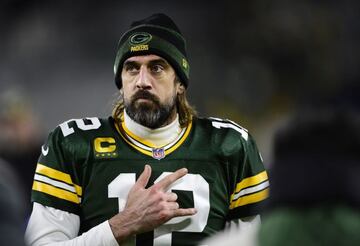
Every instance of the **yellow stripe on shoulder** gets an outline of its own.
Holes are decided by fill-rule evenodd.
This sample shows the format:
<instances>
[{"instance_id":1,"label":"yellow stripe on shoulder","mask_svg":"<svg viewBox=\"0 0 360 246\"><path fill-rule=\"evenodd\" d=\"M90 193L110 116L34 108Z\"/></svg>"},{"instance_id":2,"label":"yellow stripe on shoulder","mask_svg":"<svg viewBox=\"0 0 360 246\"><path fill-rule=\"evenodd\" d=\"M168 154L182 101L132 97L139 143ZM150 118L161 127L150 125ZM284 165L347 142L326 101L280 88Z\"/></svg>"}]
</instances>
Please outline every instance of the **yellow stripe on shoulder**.
<instances>
[{"instance_id":1,"label":"yellow stripe on shoulder","mask_svg":"<svg viewBox=\"0 0 360 246\"><path fill-rule=\"evenodd\" d=\"M73 182L70 175L68 174L57 170L46 166L40 163L38 163L36 169L36 173L39 174L44 175L50 178L58 180L74 186L76 191L79 196L82 196L82 187L75 184Z\"/></svg>"},{"instance_id":2,"label":"yellow stripe on shoulder","mask_svg":"<svg viewBox=\"0 0 360 246\"><path fill-rule=\"evenodd\" d=\"M71 178L69 174L62 172L52 168L46 166L42 164L39 163L37 164L36 173L44 175L50 178L53 178L67 183L73 185L72 179Z\"/></svg>"},{"instance_id":3,"label":"yellow stripe on shoulder","mask_svg":"<svg viewBox=\"0 0 360 246\"><path fill-rule=\"evenodd\" d=\"M81 197L82 195L82 187L75 184L74 185L77 195Z\"/></svg>"},{"instance_id":4,"label":"yellow stripe on shoulder","mask_svg":"<svg viewBox=\"0 0 360 246\"><path fill-rule=\"evenodd\" d=\"M267 188L263 190L256 193L250 194L251 195L244 196L230 203L230 209L233 209L242 206L250 204L259 202L266 199L269 195L269 188Z\"/></svg>"},{"instance_id":5,"label":"yellow stripe on shoulder","mask_svg":"<svg viewBox=\"0 0 360 246\"><path fill-rule=\"evenodd\" d=\"M244 179L240 182L237 185L234 194L240 192L242 189L256 185L262 182L267 180L268 178L267 172L265 171L262 172L258 174Z\"/></svg>"},{"instance_id":6,"label":"yellow stripe on shoulder","mask_svg":"<svg viewBox=\"0 0 360 246\"><path fill-rule=\"evenodd\" d=\"M78 204L80 203L80 198L75 194L71 192L43 183L42 182L34 181L32 188L34 190L48 194L59 198L65 200Z\"/></svg>"}]
</instances>

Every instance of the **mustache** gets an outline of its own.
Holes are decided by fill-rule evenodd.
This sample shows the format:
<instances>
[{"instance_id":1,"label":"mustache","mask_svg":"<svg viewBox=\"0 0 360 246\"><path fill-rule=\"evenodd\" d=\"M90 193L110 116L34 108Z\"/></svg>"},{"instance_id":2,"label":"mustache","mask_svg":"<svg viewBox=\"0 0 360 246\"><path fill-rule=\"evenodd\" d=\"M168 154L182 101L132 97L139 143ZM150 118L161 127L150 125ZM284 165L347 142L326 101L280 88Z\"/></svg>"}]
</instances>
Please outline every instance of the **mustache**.
<instances>
[{"instance_id":1,"label":"mustache","mask_svg":"<svg viewBox=\"0 0 360 246\"><path fill-rule=\"evenodd\" d=\"M152 101L156 103L159 103L159 101L158 97L145 90L140 90L136 92L132 97L133 98L131 98L133 102L139 99L147 99Z\"/></svg>"}]
</instances>

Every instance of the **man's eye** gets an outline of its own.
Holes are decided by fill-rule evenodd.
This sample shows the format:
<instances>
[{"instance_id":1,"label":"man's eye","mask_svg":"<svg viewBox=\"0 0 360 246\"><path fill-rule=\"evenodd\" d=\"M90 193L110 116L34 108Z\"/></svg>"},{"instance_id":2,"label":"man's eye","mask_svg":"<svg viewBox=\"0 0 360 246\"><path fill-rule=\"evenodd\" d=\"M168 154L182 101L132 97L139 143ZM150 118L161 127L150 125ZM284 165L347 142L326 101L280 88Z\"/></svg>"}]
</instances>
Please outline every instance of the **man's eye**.
<instances>
[{"instance_id":1,"label":"man's eye","mask_svg":"<svg viewBox=\"0 0 360 246\"><path fill-rule=\"evenodd\" d=\"M156 73L158 73L164 70L163 66L159 65L155 65L151 67L151 70Z\"/></svg>"},{"instance_id":2,"label":"man's eye","mask_svg":"<svg viewBox=\"0 0 360 246\"><path fill-rule=\"evenodd\" d=\"M129 65L125 67L125 70L129 72L136 72L137 70L138 69L134 66Z\"/></svg>"}]
</instances>

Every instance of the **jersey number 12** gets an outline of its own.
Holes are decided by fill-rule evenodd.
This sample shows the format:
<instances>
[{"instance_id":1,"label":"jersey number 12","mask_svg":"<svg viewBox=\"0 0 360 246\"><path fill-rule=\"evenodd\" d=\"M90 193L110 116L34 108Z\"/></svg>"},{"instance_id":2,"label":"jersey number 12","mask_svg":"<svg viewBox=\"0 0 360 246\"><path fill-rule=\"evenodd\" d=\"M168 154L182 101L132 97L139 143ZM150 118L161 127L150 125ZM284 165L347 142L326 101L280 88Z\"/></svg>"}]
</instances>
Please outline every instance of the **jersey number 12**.
<instances>
[{"instance_id":1,"label":"jersey number 12","mask_svg":"<svg viewBox=\"0 0 360 246\"><path fill-rule=\"evenodd\" d=\"M173 231L182 232L202 232L206 226L210 208L209 197L209 184L200 174L187 174L171 186L169 190L180 190L193 192L194 206L197 210L196 214L192 216L177 217L170 220L154 230L154 239L153 246L167 245L171 245ZM135 173L124 173L117 176L108 186L108 198L118 198L119 208L120 213L124 208L129 191L136 181L136 177ZM155 184L172 172L163 172L154 182ZM135 238L128 241L127 245L135 245Z\"/></svg>"}]
</instances>

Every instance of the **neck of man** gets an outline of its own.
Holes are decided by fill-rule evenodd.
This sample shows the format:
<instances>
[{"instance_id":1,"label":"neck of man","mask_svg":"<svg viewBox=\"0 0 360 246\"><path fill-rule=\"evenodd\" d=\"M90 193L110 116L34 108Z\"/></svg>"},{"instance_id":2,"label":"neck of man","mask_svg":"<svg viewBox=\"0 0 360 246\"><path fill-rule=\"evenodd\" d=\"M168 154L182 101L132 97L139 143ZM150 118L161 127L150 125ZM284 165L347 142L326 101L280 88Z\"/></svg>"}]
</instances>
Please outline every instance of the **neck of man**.
<instances>
[{"instance_id":1,"label":"neck of man","mask_svg":"<svg viewBox=\"0 0 360 246\"><path fill-rule=\"evenodd\" d=\"M154 145L158 147L161 147L170 143L178 137L182 130L180 126L178 114L176 114L172 121L168 123L168 124L164 126L159 128L153 129L148 128L136 122L128 116L124 109L124 122L127 129L133 134L142 139L149 141Z\"/></svg>"}]
</instances>

